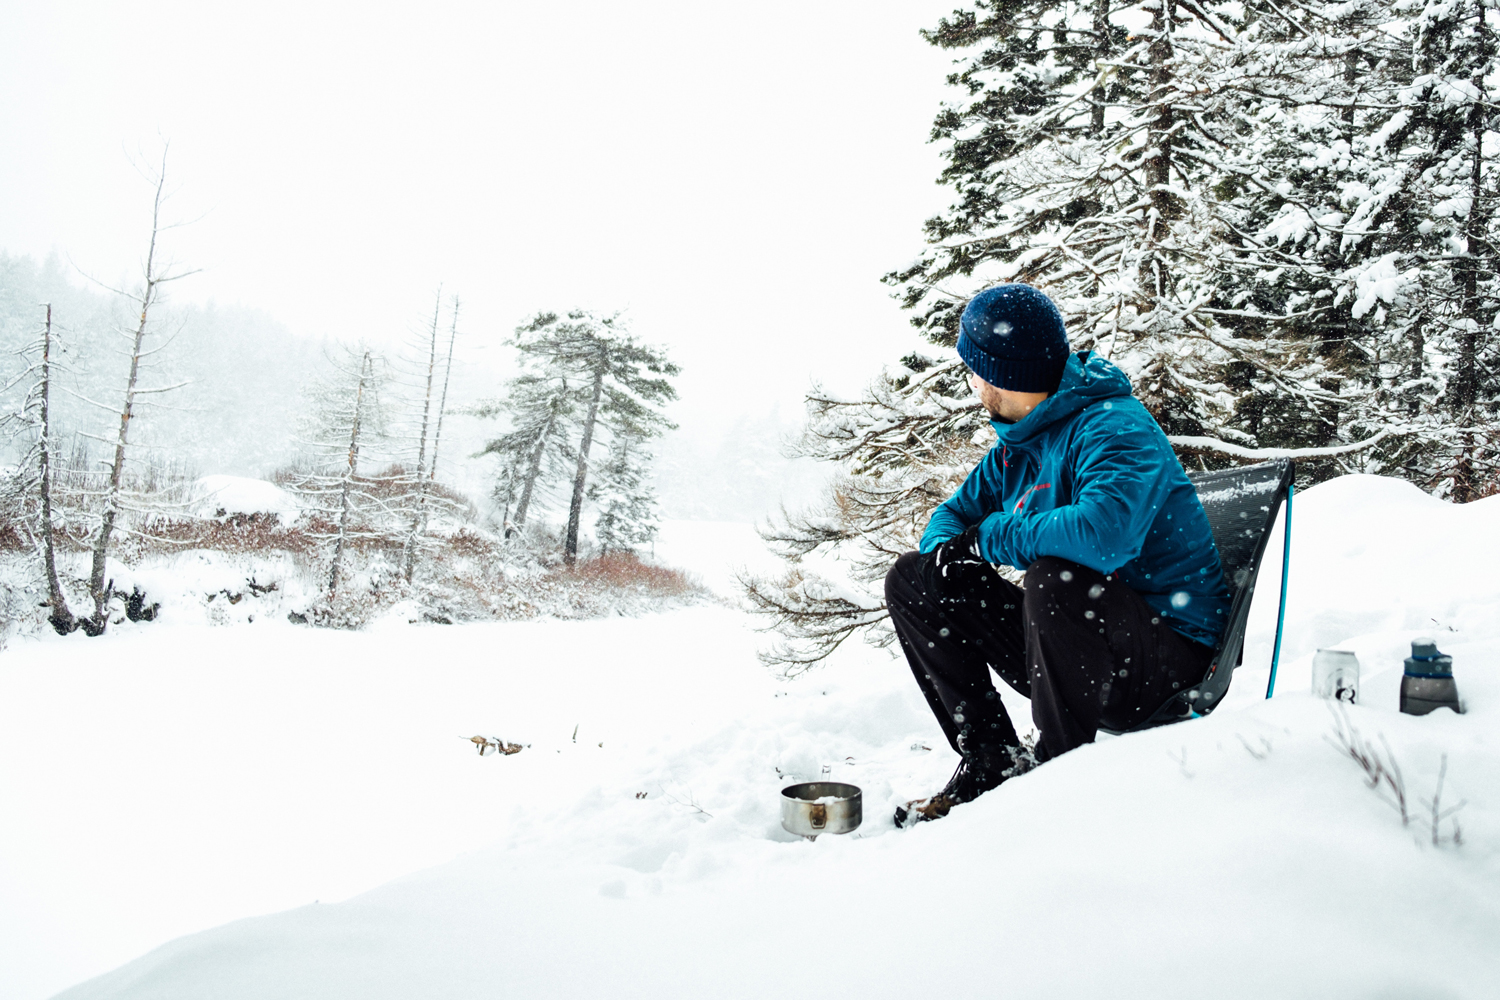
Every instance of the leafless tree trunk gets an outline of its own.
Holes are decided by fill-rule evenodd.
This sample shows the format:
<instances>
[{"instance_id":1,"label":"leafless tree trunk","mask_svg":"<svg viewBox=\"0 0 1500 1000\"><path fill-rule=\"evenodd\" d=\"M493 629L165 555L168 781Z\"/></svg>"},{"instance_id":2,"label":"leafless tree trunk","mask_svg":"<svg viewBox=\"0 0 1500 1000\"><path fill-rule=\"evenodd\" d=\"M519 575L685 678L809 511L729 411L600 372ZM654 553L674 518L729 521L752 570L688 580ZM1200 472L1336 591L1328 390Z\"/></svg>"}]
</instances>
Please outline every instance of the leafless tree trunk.
<instances>
[{"instance_id":1,"label":"leafless tree trunk","mask_svg":"<svg viewBox=\"0 0 1500 1000\"><path fill-rule=\"evenodd\" d=\"M41 362L39 460L44 564L47 578L50 609L49 622L60 635L69 634L79 626L62 590L56 567L51 487L50 399L51 377L52 309L49 302L46 306L46 315Z\"/></svg>"},{"instance_id":2,"label":"leafless tree trunk","mask_svg":"<svg viewBox=\"0 0 1500 1000\"><path fill-rule=\"evenodd\" d=\"M102 635L108 623L107 605L113 589L105 583L107 551L120 509L122 483L131 421L138 392L138 379L151 308L160 296L162 285L183 275L162 274L158 269L156 258L159 238L163 229L160 216L164 193L166 160L164 151L161 167L157 175L153 205L152 230L144 267L144 286L138 298L139 316L133 335L129 372L101 523L93 552L89 584L94 610L92 619L81 624L88 635Z\"/></svg>"},{"instance_id":3,"label":"leafless tree trunk","mask_svg":"<svg viewBox=\"0 0 1500 1000\"><path fill-rule=\"evenodd\" d=\"M590 406L584 423L582 440L580 444L571 500L565 545L565 561L570 564L576 560L582 507L585 493L585 484L588 468L588 457L603 392L603 385L606 366L601 364L596 371Z\"/></svg>"},{"instance_id":4,"label":"leafless tree trunk","mask_svg":"<svg viewBox=\"0 0 1500 1000\"><path fill-rule=\"evenodd\" d=\"M453 300L453 316L445 363L445 373L439 403L434 434L432 459L428 475L429 481L435 480L435 476L441 433L446 407L446 402L451 374L451 369L460 303L456 294Z\"/></svg>"},{"instance_id":5,"label":"leafless tree trunk","mask_svg":"<svg viewBox=\"0 0 1500 1000\"><path fill-rule=\"evenodd\" d=\"M350 494L357 469L361 423L366 386L372 375L372 361L370 353L366 351L363 356L357 385L354 412L351 424L350 441L347 464L341 487L339 527L329 579L328 592L330 600L336 596L346 541L351 507Z\"/></svg>"},{"instance_id":6,"label":"leafless tree trunk","mask_svg":"<svg viewBox=\"0 0 1500 1000\"><path fill-rule=\"evenodd\" d=\"M426 377L416 476L417 495L404 552L404 578L409 584L414 573L418 535L424 526L427 487L426 468L426 449L435 371L438 336L438 324L441 300L441 289L439 289L429 339L429 360Z\"/></svg>"}]
</instances>

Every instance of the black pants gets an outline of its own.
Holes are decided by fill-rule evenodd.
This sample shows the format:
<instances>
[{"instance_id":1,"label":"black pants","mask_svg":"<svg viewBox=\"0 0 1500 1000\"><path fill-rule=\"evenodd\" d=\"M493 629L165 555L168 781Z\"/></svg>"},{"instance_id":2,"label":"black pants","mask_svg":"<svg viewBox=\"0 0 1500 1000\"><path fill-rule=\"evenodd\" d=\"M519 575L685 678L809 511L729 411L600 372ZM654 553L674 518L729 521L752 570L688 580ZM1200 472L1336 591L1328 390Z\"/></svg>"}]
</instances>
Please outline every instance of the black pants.
<instances>
[{"instance_id":1,"label":"black pants","mask_svg":"<svg viewBox=\"0 0 1500 1000\"><path fill-rule=\"evenodd\" d=\"M1144 720L1178 690L1196 684L1205 675L1213 650L1178 634L1132 589L1093 570L1052 556L1037 560L1026 572L1024 590L1006 581L986 564L951 565L941 596L928 592L932 555L911 552L901 556L886 577L886 602L904 653L929 704L954 750L1019 745L1019 738L990 679L989 667L1031 703L1033 720L1040 734L1036 754L1043 761L1094 740L1098 728L1125 729Z\"/></svg>"}]
</instances>

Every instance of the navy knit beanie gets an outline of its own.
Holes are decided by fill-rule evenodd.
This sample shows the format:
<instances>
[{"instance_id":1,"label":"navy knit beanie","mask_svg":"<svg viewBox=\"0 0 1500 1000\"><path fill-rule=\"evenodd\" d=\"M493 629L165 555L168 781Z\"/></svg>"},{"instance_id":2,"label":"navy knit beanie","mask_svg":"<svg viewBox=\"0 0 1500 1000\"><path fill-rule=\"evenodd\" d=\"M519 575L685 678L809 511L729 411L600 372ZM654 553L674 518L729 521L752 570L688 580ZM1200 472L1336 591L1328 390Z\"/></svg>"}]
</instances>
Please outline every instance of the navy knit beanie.
<instances>
[{"instance_id":1,"label":"navy knit beanie","mask_svg":"<svg viewBox=\"0 0 1500 1000\"><path fill-rule=\"evenodd\" d=\"M970 369L987 383L998 388L1022 392L1056 392L1070 351L1063 320L1054 303L1042 292L1027 284L1013 283L991 287L973 297L962 312L957 352Z\"/></svg>"}]
</instances>

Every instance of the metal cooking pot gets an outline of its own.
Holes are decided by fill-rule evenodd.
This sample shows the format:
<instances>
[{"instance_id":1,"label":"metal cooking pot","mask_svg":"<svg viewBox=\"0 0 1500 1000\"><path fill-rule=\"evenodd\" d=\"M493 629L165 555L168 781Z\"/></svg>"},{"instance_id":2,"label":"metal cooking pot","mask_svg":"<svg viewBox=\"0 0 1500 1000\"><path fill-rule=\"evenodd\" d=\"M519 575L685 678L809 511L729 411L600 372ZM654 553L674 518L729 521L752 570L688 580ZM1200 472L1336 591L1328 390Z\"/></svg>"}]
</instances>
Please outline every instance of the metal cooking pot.
<instances>
[{"instance_id":1,"label":"metal cooking pot","mask_svg":"<svg viewBox=\"0 0 1500 1000\"><path fill-rule=\"evenodd\" d=\"M783 789L781 793L781 809L782 825L788 832L812 839L823 833L844 834L857 829L862 822L862 794L860 788L851 784L827 781L794 784Z\"/></svg>"}]
</instances>

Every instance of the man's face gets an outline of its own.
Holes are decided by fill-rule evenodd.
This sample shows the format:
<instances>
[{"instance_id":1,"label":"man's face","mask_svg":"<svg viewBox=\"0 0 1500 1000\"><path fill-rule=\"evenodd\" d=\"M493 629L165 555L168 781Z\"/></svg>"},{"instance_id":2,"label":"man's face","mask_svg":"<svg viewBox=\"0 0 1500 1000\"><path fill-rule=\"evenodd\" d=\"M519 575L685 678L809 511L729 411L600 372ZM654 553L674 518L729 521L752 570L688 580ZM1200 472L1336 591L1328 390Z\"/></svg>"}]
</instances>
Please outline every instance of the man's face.
<instances>
[{"instance_id":1,"label":"man's face","mask_svg":"<svg viewBox=\"0 0 1500 1000\"><path fill-rule=\"evenodd\" d=\"M1040 403L1048 397L1048 393L1017 392L998 388L989 384L976 374L971 373L969 383L992 419L1013 423L1023 419Z\"/></svg>"}]
</instances>

